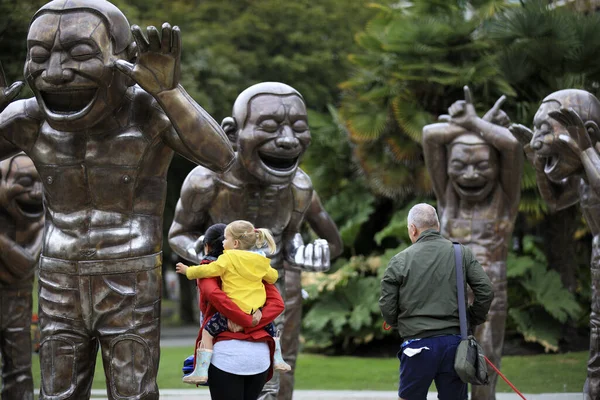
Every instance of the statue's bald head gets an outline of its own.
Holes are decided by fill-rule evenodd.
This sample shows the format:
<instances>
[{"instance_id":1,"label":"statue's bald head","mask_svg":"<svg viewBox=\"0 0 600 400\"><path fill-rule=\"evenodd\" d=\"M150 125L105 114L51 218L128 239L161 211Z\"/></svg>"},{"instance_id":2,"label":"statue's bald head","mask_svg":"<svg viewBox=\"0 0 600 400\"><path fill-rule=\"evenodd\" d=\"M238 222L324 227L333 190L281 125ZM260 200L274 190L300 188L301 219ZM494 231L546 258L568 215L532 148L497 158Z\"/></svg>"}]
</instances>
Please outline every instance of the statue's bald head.
<instances>
[{"instance_id":1,"label":"statue's bald head","mask_svg":"<svg viewBox=\"0 0 600 400\"><path fill-rule=\"evenodd\" d=\"M543 99L542 104L555 102L562 108L571 108L579 115L583 122L590 121L590 120L600 124L600 101L592 94L586 91L578 89L567 89L563 90L557 91Z\"/></svg>"},{"instance_id":2,"label":"statue's bald head","mask_svg":"<svg viewBox=\"0 0 600 400\"><path fill-rule=\"evenodd\" d=\"M132 37L129 23L126 17L116 6L109 2L104 0L53 0L42 7L33 15L32 22L43 14L61 14L75 12L85 12L93 14L99 17L103 20L110 35L113 45L113 54L120 54L132 44Z\"/></svg>"},{"instance_id":3,"label":"statue's bald head","mask_svg":"<svg viewBox=\"0 0 600 400\"><path fill-rule=\"evenodd\" d=\"M249 104L255 97L263 95L284 96L296 95L297 96L304 101L302 95L294 88L286 84L278 82L262 82L249 87L239 94L234 104L232 112L232 117L235 119L238 129L243 128L248 118L250 108Z\"/></svg>"},{"instance_id":4,"label":"statue's bald head","mask_svg":"<svg viewBox=\"0 0 600 400\"><path fill-rule=\"evenodd\" d=\"M419 232L430 229L439 230L439 220L435 208L430 205L426 203L420 203L410 208L407 219L408 225L414 225Z\"/></svg>"}]
</instances>

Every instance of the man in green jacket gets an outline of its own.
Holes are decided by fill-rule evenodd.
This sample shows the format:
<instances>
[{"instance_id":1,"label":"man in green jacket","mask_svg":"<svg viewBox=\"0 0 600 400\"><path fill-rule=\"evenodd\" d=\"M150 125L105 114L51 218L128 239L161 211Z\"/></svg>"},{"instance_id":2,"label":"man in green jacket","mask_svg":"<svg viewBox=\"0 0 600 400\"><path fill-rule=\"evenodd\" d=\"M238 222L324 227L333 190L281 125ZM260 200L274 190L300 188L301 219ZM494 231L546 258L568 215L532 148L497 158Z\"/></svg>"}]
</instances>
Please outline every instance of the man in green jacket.
<instances>
[{"instance_id":1,"label":"man in green jacket","mask_svg":"<svg viewBox=\"0 0 600 400\"><path fill-rule=\"evenodd\" d=\"M454 252L452 242L442 237L439 232L440 227L437 213L432 206L421 202L410 209L408 216L408 233L413 245L391 258L381 283L381 294L379 305L384 319L392 328L397 329L403 341L399 355L401 365L399 395L400 400L425 400L430 383L435 380L440 399L455 400L467 400L467 385L462 382L454 370L454 357L460 338ZM466 281L474 295L473 303L467 308L470 328L484 322L493 298L493 289L487 274L468 248L461 246L463 254L463 269Z\"/></svg>"}]
</instances>

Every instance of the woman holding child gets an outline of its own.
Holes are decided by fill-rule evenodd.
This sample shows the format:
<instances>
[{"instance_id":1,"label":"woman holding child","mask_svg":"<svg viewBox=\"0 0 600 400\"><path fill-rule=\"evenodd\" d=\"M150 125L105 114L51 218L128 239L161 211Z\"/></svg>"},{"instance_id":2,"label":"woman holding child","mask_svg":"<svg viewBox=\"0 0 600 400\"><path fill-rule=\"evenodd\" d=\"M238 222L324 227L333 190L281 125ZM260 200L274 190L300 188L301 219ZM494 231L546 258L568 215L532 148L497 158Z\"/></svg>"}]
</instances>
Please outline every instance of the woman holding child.
<instances>
[{"instance_id":1,"label":"woman holding child","mask_svg":"<svg viewBox=\"0 0 600 400\"><path fill-rule=\"evenodd\" d=\"M264 385L272 375L274 368L281 371L289 371L289 366L283 360L272 322L285 308L280 294L273 284L278 279L277 271L270 267L270 260L264 255L263 248L268 246L270 251L274 250L275 244L269 230L257 229L248 221L235 221L227 225L217 224L210 227L204 236L205 256L200 265L189 267L181 263L177 264L177 272L185 275L190 279L197 279L200 292L200 308L204 316L201 330L196 345L196 368L191 374L184 377L184 382L195 384L208 383L212 400L256 400Z\"/></svg>"}]
</instances>

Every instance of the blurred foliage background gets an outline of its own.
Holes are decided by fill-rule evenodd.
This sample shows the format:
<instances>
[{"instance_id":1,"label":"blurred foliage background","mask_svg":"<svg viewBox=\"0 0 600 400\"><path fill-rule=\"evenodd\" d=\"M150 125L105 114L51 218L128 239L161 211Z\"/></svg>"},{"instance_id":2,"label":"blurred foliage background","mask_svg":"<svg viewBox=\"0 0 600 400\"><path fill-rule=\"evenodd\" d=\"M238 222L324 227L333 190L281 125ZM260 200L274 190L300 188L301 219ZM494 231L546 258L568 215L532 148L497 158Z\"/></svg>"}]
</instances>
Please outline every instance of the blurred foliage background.
<instances>
[{"instance_id":1,"label":"blurred foliage background","mask_svg":"<svg viewBox=\"0 0 600 400\"><path fill-rule=\"evenodd\" d=\"M327 274L304 274L304 286L310 296L305 303L303 333L305 349L325 349L332 353L352 353L369 346L398 340L381 329L382 320L378 308L379 280L391 256L407 246L406 217L409 208L420 201L435 203L420 144L422 126L435 121L455 101L463 98L463 85L470 85L479 114L487 111L502 94L509 96L503 108L514 122L529 125L542 98L560 88L582 88L597 95L600 88L600 36L596 34L600 21L595 1L420 0L412 2L400 0L297 0L293 2L282 0L114 0L133 24L160 26L165 20L181 28L183 40L182 83L192 97L219 121L229 115L238 92L260 81L283 81L299 90L307 102L313 141L301 165L309 174L328 211L339 226L346 249ZM586 348L590 305L590 271L591 237L577 206L550 215L537 191L532 167L525 165L520 210L508 264L510 317L507 326L507 343L535 342L534 350L556 351ZM9 82L22 79L26 48L26 35L31 16L45 1L0 0L0 52ZM166 236L182 182L194 165L176 156L169 172L169 187L165 219L165 266L171 268Z\"/></svg>"}]
</instances>

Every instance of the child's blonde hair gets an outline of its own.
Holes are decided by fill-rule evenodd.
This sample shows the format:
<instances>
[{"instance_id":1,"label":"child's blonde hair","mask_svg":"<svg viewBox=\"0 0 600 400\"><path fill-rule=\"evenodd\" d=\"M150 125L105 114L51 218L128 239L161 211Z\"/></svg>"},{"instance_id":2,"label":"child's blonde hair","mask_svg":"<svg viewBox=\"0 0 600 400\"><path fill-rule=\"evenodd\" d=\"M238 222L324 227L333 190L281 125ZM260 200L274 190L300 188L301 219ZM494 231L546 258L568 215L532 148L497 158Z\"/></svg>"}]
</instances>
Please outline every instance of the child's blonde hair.
<instances>
[{"instance_id":1,"label":"child's blonde hair","mask_svg":"<svg viewBox=\"0 0 600 400\"><path fill-rule=\"evenodd\" d=\"M276 245L273 237L268 229L262 228L255 228L252 223L244 220L237 220L228 224L225 229L225 233L230 235L234 240L238 240L240 249L247 250L254 248L260 249L266 246L268 246L270 253L274 253L276 249Z\"/></svg>"}]
</instances>

